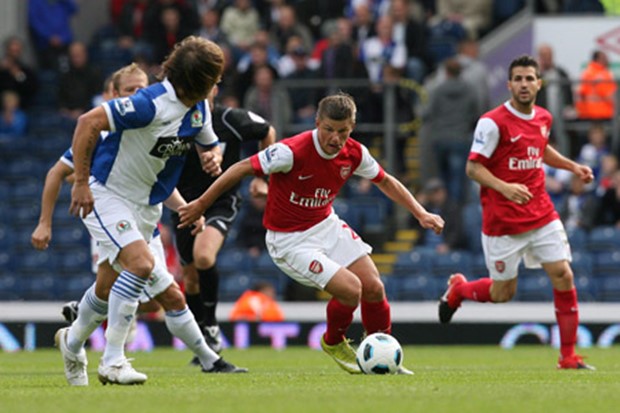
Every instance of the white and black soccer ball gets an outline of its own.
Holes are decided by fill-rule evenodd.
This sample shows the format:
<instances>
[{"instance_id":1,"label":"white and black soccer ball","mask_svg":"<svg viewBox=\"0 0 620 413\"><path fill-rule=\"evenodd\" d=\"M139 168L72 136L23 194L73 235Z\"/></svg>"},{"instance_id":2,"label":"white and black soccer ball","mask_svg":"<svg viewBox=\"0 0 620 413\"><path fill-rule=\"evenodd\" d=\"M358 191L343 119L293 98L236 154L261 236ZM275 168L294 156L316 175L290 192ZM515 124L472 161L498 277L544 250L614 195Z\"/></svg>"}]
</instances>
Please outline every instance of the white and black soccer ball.
<instances>
[{"instance_id":1,"label":"white and black soccer ball","mask_svg":"<svg viewBox=\"0 0 620 413\"><path fill-rule=\"evenodd\" d=\"M400 344L393 336L383 333L375 333L366 337L357 349L356 356L357 362L362 372L366 374L396 374L403 361L403 352Z\"/></svg>"}]
</instances>

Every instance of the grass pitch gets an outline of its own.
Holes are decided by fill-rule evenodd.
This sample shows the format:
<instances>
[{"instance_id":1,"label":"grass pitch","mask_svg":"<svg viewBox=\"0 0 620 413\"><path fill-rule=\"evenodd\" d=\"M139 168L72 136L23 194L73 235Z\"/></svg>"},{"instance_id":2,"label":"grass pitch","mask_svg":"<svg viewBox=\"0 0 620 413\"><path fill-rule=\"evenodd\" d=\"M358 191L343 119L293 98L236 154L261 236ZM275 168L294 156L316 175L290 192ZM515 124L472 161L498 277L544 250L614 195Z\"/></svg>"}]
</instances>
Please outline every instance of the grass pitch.
<instances>
[{"instance_id":1,"label":"grass pitch","mask_svg":"<svg viewBox=\"0 0 620 413\"><path fill-rule=\"evenodd\" d=\"M405 365L415 371L415 376L367 376L347 374L322 352L300 347L291 347L281 351L260 347L243 350L225 350L225 357L236 364L250 368L250 373L242 375L210 375L188 365L191 353L162 348L150 353L135 353L134 367L148 374L149 379L144 386L101 386L96 378L96 368L100 354L89 352L89 388L68 388L64 378L60 353L54 349L38 350L34 352L0 353L0 413L79 413L148 412L184 413L243 412L357 412L387 413L392 412L490 412L494 413L511 412L593 412L600 413L620 411L620 346L604 349L592 348L581 352L589 356L587 361L597 367L597 371L559 371L555 369L557 350L538 345L521 345L511 351L489 346L451 346L435 347L409 346L404 348Z\"/></svg>"}]
</instances>

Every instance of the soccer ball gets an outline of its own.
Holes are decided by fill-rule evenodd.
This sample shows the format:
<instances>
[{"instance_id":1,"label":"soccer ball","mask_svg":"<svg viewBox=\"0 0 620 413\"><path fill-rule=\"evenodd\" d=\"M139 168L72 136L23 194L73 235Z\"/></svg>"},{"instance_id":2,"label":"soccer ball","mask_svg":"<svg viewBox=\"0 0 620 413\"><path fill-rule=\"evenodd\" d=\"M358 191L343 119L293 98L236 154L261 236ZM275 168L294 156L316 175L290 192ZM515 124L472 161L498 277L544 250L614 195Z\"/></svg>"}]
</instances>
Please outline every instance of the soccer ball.
<instances>
[{"instance_id":1,"label":"soccer ball","mask_svg":"<svg viewBox=\"0 0 620 413\"><path fill-rule=\"evenodd\" d=\"M366 374L395 374L402 364L403 358L403 352L399 343L393 336L383 333L375 333L366 337L357 349L356 356L357 362L362 372Z\"/></svg>"}]
</instances>

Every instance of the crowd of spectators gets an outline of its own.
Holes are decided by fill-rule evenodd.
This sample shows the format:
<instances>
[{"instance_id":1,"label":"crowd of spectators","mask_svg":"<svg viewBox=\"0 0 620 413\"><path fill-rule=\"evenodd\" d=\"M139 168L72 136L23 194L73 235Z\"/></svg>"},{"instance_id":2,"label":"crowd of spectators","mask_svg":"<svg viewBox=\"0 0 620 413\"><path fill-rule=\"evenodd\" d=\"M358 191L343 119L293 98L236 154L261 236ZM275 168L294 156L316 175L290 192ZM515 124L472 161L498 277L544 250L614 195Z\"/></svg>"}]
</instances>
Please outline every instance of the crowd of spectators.
<instances>
[{"instance_id":1,"label":"crowd of spectators","mask_svg":"<svg viewBox=\"0 0 620 413\"><path fill-rule=\"evenodd\" d=\"M616 13L603 1L540 0L531 2L523 0L331 0L300 1L282 0L109 0L109 23L98 28L88 44L77 41L71 31L71 20L81 18L77 0L28 0L28 40L12 36L4 40L4 53L0 62L0 91L2 106L0 121L0 140L22 135L28 130L28 115L42 109L36 98L42 94L41 78L51 76L56 85L53 106L63 117L72 121L91 107L104 78L116 68L136 60L152 77L158 73L158 66L176 42L193 33L218 42L227 58L219 99L231 106L241 106L254 111L277 125L312 125L318 99L335 88L345 90L357 98L360 106L360 122L379 123L383 121L383 94L385 81L411 80L423 86L428 93L428 106L423 107L415 94L401 88L397 94L397 122L406 123L419 116L429 125L428 141L433 154L423 160L438 166L431 175L440 179L449 199L463 203L470 199L466 180L453 179L462 170L475 119L490 108L488 85L489 73L479 57L479 40L528 3L533 3L540 13ZM569 119L607 121L615 112L615 84L606 53L596 50L578 85L554 62L552 46L544 44L536 47L545 86L537 101L554 114ZM587 211L595 211L592 219L570 219L579 226L591 226L602 222L616 224L613 205L620 197L614 194L618 159L611 153L607 124L594 123L579 157L597 170L597 185L578 189L566 178L549 171L549 189L568 216L582 209L575 206L588 205ZM368 79L370 87L364 88L333 85L327 79ZM36 69L26 64L22 55L27 41L36 57ZM296 86L317 79L323 80L324 88ZM580 192L593 196L593 202L582 202ZM293 87L283 87L278 80L289 80ZM404 172L405 162L397 162L398 172ZM279 138L289 133L283 128L278 130ZM590 82L602 78L606 82Z\"/></svg>"}]
</instances>

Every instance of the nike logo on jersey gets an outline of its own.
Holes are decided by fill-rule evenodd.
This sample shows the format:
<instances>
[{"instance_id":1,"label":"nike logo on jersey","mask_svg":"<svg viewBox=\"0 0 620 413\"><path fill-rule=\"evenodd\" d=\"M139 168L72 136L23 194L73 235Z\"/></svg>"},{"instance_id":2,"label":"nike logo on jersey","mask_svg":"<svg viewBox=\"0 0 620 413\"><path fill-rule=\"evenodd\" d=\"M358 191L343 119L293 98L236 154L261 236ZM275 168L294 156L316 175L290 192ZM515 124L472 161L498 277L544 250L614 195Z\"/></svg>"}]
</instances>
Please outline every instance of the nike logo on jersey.
<instances>
[{"instance_id":1,"label":"nike logo on jersey","mask_svg":"<svg viewBox=\"0 0 620 413\"><path fill-rule=\"evenodd\" d=\"M313 177L313 175L299 175L298 178L300 180L305 180L309 179Z\"/></svg>"},{"instance_id":2,"label":"nike logo on jersey","mask_svg":"<svg viewBox=\"0 0 620 413\"><path fill-rule=\"evenodd\" d=\"M518 135L510 138L510 142L513 143L519 140L520 138L521 140L522 134L520 134Z\"/></svg>"}]
</instances>

